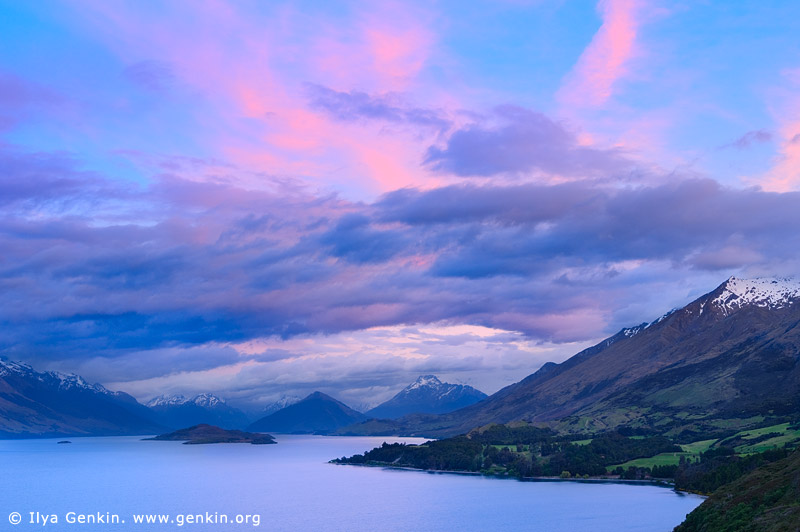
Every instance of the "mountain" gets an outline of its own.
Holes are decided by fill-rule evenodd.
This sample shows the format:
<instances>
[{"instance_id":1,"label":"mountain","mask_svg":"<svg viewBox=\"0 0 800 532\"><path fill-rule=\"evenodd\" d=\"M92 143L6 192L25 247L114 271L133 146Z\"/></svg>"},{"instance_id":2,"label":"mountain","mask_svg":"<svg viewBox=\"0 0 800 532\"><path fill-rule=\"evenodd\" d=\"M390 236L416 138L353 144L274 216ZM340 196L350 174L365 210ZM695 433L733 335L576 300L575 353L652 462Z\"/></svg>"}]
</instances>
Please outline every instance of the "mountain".
<instances>
[{"instance_id":1,"label":"mountain","mask_svg":"<svg viewBox=\"0 0 800 532\"><path fill-rule=\"evenodd\" d=\"M203 393L188 399L182 395L162 395L151 400L146 405L154 414L155 418L166 427L174 428L205 424L220 426L224 428L241 428L248 424L249 420L245 413L226 404L224 400L210 393Z\"/></svg>"},{"instance_id":2,"label":"mountain","mask_svg":"<svg viewBox=\"0 0 800 532\"><path fill-rule=\"evenodd\" d=\"M271 403L264 407L260 414L260 418L261 417L271 414L288 406L296 403L300 401L301 397L296 396L292 395L282 395L278 400Z\"/></svg>"},{"instance_id":3,"label":"mountain","mask_svg":"<svg viewBox=\"0 0 800 532\"><path fill-rule=\"evenodd\" d=\"M417 378L415 382L406 387L389 400L366 412L367 417L387 419L399 418L405 415L415 413L426 413L437 414L450 412L473 404L487 397L484 393L470 386L445 383L441 382L435 375L425 375Z\"/></svg>"},{"instance_id":4,"label":"mountain","mask_svg":"<svg viewBox=\"0 0 800 532\"><path fill-rule=\"evenodd\" d=\"M162 432L164 427L155 421L147 408L140 404L131 396L122 392L112 392L97 384L89 384L78 375L55 372L37 372L31 366L0 358L0 437L10 438L73 435L106 435L149 434Z\"/></svg>"},{"instance_id":5,"label":"mountain","mask_svg":"<svg viewBox=\"0 0 800 532\"><path fill-rule=\"evenodd\" d=\"M325 433L333 431L338 428L362 421L367 417L333 398L320 392L314 392L302 400L260 419L249 426L247 431L287 433Z\"/></svg>"},{"instance_id":6,"label":"mountain","mask_svg":"<svg viewBox=\"0 0 800 532\"><path fill-rule=\"evenodd\" d=\"M746 427L770 419L782 419L800 411L800 283L789 279L730 279L713 291L651 323L628 328L560 364L547 363L535 373L474 405L441 416L411 415L386 424L372 422L346 430L351 434L399 433L438 436L465 433L477 426L521 420L544 423L566 432L602 431L617 427L662 433L683 438Z\"/></svg>"}]
</instances>

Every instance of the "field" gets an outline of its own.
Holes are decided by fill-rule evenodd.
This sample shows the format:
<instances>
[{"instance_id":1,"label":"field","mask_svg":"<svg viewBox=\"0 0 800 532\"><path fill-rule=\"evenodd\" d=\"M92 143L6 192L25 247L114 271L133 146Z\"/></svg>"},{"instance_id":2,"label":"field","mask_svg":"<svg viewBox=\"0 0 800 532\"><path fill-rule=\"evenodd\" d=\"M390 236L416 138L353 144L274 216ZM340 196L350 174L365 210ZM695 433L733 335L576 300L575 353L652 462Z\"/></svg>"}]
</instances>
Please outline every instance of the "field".
<instances>
[{"instance_id":1,"label":"field","mask_svg":"<svg viewBox=\"0 0 800 532\"><path fill-rule=\"evenodd\" d=\"M682 456L694 460L697 454L685 452L675 452L671 453L663 453L647 458L642 458L631 460L622 464L618 464L606 467L609 472L620 466L626 469L629 467L644 467L651 468L655 466L674 465L679 464L680 458Z\"/></svg>"},{"instance_id":2,"label":"field","mask_svg":"<svg viewBox=\"0 0 800 532\"><path fill-rule=\"evenodd\" d=\"M652 457L635 459L624 463L608 466L606 470L611 471L620 466L626 469L630 467L644 467L651 468L655 466L672 465L679 464L681 456L690 461L698 459L701 454L713 447L730 446L732 443L736 453L744 455L762 452L770 449L781 448L788 443L790 447L800 446L800 429L795 425L784 423L756 429L745 430L723 439L713 439L703 440L681 445L684 452L662 453Z\"/></svg>"}]
</instances>

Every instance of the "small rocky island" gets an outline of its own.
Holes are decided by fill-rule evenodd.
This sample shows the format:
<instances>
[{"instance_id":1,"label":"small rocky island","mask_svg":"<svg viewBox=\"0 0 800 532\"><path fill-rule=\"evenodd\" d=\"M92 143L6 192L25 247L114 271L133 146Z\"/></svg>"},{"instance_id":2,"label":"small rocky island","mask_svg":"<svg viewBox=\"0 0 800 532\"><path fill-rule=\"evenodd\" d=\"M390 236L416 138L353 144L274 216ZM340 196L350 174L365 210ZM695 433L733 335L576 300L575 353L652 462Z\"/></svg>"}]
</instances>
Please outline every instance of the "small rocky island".
<instances>
[{"instance_id":1,"label":"small rocky island","mask_svg":"<svg viewBox=\"0 0 800 532\"><path fill-rule=\"evenodd\" d=\"M184 441L184 444L242 443L261 444L277 444L275 438L269 434L253 433L236 430L228 430L218 427L206 424L200 424L194 426L150 438L145 438L145 440L167 441Z\"/></svg>"}]
</instances>

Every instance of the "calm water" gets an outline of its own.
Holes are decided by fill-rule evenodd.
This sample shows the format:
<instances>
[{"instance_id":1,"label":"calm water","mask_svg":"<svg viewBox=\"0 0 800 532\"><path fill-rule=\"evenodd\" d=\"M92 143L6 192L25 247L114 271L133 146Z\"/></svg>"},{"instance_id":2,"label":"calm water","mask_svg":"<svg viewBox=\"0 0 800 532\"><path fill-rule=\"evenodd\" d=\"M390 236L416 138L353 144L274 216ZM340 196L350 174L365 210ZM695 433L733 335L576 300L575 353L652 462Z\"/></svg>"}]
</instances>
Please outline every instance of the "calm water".
<instances>
[{"instance_id":1,"label":"calm water","mask_svg":"<svg viewBox=\"0 0 800 532\"><path fill-rule=\"evenodd\" d=\"M442 474L326 464L327 460L364 451L380 444L388 438L295 436L278 436L279 445L183 445L177 442L141 442L138 437L76 438L68 445L57 445L55 440L0 441L0 530L181 530L204 531L243 530L439 531L443 530L642 531L669 531L703 500L656 486L562 482L523 482L466 475ZM226 514L229 520L250 515L250 524L194 524L134 525L133 514L169 514L173 520L180 514L203 514ZM66 524L66 513L117 514L124 524ZM31 524L30 511L57 515L58 524ZM8 523L11 512L19 512L23 521L14 527ZM417 442L412 437L388 441ZM252 526L253 514L258 516L259 527Z\"/></svg>"}]
</instances>

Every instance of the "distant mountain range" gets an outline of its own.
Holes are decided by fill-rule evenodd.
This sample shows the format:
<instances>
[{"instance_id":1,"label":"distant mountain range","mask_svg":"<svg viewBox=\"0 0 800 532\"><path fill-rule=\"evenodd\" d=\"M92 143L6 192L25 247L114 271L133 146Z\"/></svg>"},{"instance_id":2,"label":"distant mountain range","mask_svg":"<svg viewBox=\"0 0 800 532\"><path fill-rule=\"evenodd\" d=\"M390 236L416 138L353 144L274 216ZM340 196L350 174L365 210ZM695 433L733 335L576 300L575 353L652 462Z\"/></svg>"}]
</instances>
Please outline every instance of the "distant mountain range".
<instances>
[{"instance_id":1,"label":"distant mountain range","mask_svg":"<svg viewBox=\"0 0 800 532\"><path fill-rule=\"evenodd\" d=\"M260 419L249 426L247 430L264 432L303 433L330 433L371 418L391 418L398 417L414 412L425 412L429 413L446 412L477 402L486 397L483 393L469 386L443 383L434 375L425 375L420 377L389 400L363 414L349 407L343 403L321 392L315 392L300 401L295 402Z\"/></svg>"},{"instance_id":2,"label":"distant mountain range","mask_svg":"<svg viewBox=\"0 0 800 532\"><path fill-rule=\"evenodd\" d=\"M292 433L329 433L341 427L353 424L366 419L365 415L350 408L343 403L321 392L315 392L300 401L262 418L251 424L247 429L248 431L263 432Z\"/></svg>"},{"instance_id":3,"label":"distant mountain range","mask_svg":"<svg viewBox=\"0 0 800 532\"><path fill-rule=\"evenodd\" d=\"M396 434L444 436L467 432L477 426L521 420L543 423L561 432L600 432L615 428L656 432L685 439L713 432L746 428L765 419L786 420L800 412L800 282L784 279L730 279L713 291L652 322L625 329L560 364L548 363L530 376L486 398L471 387L445 384L432 375L423 376L388 401L363 414L320 392L258 419L248 430L282 432L333 432L347 434ZM4 360L0 362L0 437L26 437L50 435L96 435L157 433L204 422L241 429L247 417L212 394L201 394L190 399L180 396L159 397L144 406L124 392L111 392L76 375L37 371L26 365ZM459 401L471 401L470 405L448 413L432 414L460 406Z\"/></svg>"},{"instance_id":4,"label":"distant mountain range","mask_svg":"<svg viewBox=\"0 0 800 532\"><path fill-rule=\"evenodd\" d=\"M435 375L424 375L398 393L389 400L366 412L366 416L372 418L393 419L414 413L425 413L436 414L450 412L473 404L486 398L486 394L470 386L445 383L441 382Z\"/></svg>"},{"instance_id":5,"label":"distant mountain range","mask_svg":"<svg viewBox=\"0 0 800 532\"><path fill-rule=\"evenodd\" d=\"M226 404L224 400L210 393L202 393L189 399L181 395L162 395L151 400L146 405L154 414L155 419L161 424L169 428L181 428L201 424L209 424L228 429L245 427L250 421L249 417L242 411Z\"/></svg>"},{"instance_id":6,"label":"distant mountain range","mask_svg":"<svg viewBox=\"0 0 800 532\"><path fill-rule=\"evenodd\" d=\"M370 421L343 430L350 434L413 434L443 436L465 433L477 426L521 420L545 423L561 431L578 432L602 431L620 427L653 431L685 437L749 426L766 418L783 419L800 411L800 283L786 279L731 279L679 310L671 311L655 321L628 328L560 364L549 363L530 376L473 405L444 415L410 415L388 423Z\"/></svg>"},{"instance_id":7,"label":"distant mountain range","mask_svg":"<svg viewBox=\"0 0 800 532\"><path fill-rule=\"evenodd\" d=\"M131 396L122 392L112 392L97 384L89 384L77 375L57 372L37 372L30 366L2 359L0 363L0 437L33 437L71 435L110 435L160 433L166 428L154 420L149 409L139 403Z\"/></svg>"},{"instance_id":8,"label":"distant mountain range","mask_svg":"<svg viewBox=\"0 0 800 532\"><path fill-rule=\"evenodd\" d=\"M202 393L189 398L182 395L161 395L142 405L131 396L122 392L112 392L97 384L89 384L78 375L53 372L38 372L29 366L6 360L0 360L0 437L41 437L46 436L147 434L202 424L209 424L235 430L249 425L250 430L292 433L329 433L372 417L398 417L411 412L446 412L483 399L487 395L468 386L443 383L433 375L422 376L388 401L371 410L365 415L323 393L315 392L302 400L287 395L265 409L268 414L252 424L244 412L227 404L224 400L210 393Z\"/></svg>"},{"instance_id":9,"label":"distant mountain range","mask_svg":"<svg viewBox=\"0 0 800 532\"><path fill-rule=\"evenodd\" d=\"M0 438L46 437L51 436L155 434L171 429L206 423L212 423L228 428L241 428L251 421L243 412L228 405L221 399L211 394L200 394L188 399L180 395L160 396L143 405L127 393L110 391L99 384L90 384L78 375L55 372L38 372L28 365L0 358Z\"/></svg>"}]
</instances>

